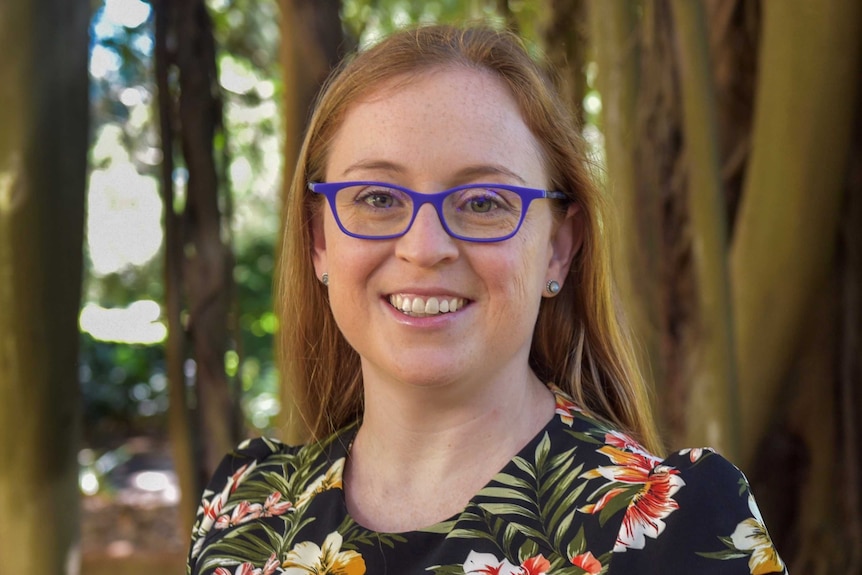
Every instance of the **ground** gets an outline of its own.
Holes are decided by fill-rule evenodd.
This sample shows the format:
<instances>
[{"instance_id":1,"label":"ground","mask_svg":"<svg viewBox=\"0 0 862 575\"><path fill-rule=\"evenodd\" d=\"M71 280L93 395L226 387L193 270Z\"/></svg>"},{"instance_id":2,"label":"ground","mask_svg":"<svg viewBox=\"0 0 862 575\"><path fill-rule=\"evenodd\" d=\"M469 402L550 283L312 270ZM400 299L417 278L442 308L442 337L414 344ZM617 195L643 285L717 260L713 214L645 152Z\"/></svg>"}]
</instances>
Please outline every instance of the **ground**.
<instances>
[{"instance_id":1,"label":"ground","mask_svg":"<svg viewBox=\"0 0 862 575\"><path fill-rule=\"evenodd\" d=\"M176 480L165 444L148 438L135 438L112 450L101 455L102 467L110 469L101 476L102 486L98 493L82 498L81 542L82 546L82 575L184 575L188 536L180 532Z\"/></svg>"}]
</instances>

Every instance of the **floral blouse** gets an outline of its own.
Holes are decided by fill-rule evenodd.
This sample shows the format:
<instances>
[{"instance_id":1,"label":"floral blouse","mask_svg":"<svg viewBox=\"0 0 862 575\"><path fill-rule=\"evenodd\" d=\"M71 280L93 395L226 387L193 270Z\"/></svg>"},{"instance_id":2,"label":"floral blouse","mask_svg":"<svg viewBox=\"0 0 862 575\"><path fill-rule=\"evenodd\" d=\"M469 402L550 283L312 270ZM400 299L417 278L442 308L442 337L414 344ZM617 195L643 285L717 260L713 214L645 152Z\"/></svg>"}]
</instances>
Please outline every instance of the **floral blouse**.
<instances>
[{"instance_id":1,"label":"floral blouse","mask_svg":"<svg viewBox=\"0 0 862 575\"><path fill-rule=\"evenodd\" d=\"M580 409L569 397L551 385L557 399L555 417L454 517L425 529L401 533L380 533L362 527L349 516L342 488L342 476L349 446L359 426L351 425L319 443L292 448L270 439L249 440L225 458L204 493L195 523L188 566L188 575L360 575L364 574L509 575L763 574L787 572L768 534L744 475L711 449L685 449L661 461L629 437Z\"/></svg>"}]
</instances>

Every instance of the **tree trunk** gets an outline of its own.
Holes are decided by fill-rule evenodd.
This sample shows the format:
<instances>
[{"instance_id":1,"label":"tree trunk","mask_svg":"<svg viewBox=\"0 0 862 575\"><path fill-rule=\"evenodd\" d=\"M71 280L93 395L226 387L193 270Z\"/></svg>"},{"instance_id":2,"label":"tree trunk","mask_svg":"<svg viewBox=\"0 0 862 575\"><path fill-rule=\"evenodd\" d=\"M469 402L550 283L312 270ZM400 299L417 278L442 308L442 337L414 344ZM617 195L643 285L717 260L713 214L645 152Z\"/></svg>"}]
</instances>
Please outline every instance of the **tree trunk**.
<instances>
[{"instance_id":1,"label":"tree trunk","mask_svg":"<svg viewBox=\"0 0 862 575\"><path fill-rule=\"evenodd\" d=\"M80 403L77 368L78 350L77 319L81 296L82 254L88 135L88 45L89 3L81 0L46 0L42 2L5 2L0 10L0 164L0 463L0 552L4 573L75 573L79 572L77 462L80 433Z\"/></svg>"},{"instance_id":2,"label":"tree trunk","mask_svg":"<svg viewBox=\"0 0 862 575\"><path fill-rule=\"evenodd\" d=\"M687 359L694 349L697 336L694 326L696 299L690 231L686 165L682 160L683 122L678 81L678 63L675 56L674 37L670 7L666 0L647 0L643 5L640 29L640 48L636 143L632 146L635 162L636 199L634 208L638 222L630 230L636 237L627 240L640 246L634 248L635 257L643 268L635 270L635 288L645 293L646 305L655 306L659 329L658 353L660 360L653 369L664 436L669 445L675 447L686 445L690 386ZM650 318L649 308L644 316Z\"/></svg>"},{"instance_id":3,"label":"tree trunk","mask_svg":"<svg viewBox=\"0 0 862 575\"><path fill-rule=\"evenodd\" d=\"M182 216L185 235L182 239L185 258L183 275L188 301L188 328L195 364L195 383L203 465L207 476L213 472L226 452L233 449L240 440L240 411L224 368L224 359L228 346L228 314L232 282L232 257L224 241L214 143L216 131L221 129L221 103L216 72L215 49L210 18L203 0L177 0L176 53L179 76L179 113L183 159L188 170L188 183L185 209Z\"/></svg>"},{"instance_id":4,"label":"tree trunk","mask_svg":"<svg viewBox=\"0 0 862 575\"><path fill-rule=\"evenodd\" d=\"M820 283L834 264L834 253L854 115L856 111L862 30L862 4L855 0L826 0L816 3L799 0L764 2L763 30L751 155L730 254L731 288L741 404L742 463L751 462L759 441L764 435L784 375L805 330L806 311Z\"/></svg>"},{"instance_id":5,"label":"tree trunk","mask_svg":"<svg viewBox=\"0 0 862 575\"><path fill-rule=\"evenodd\" d=\"M587 9L585 0L550 0L549 17L545 19L543 37L547 59L552 69L559 77L561 95L579 124L583 125L583 115L582 104L586 91L586 83L583 71L586 60L587 40L587 28L585 21ZM505 15L511 19L511 12Z\"/></svg>"},{"instance_id":6,"label":"tree trunk","mask_svg":"<svg viewBox=\"0 0 862 575\"><path fill-rule=\"evenodd\" d=\"M693 246L692 252L696 298L694 320L697 337L694 349L688 359L688 382L689 390L686 414L686 437L690 445L711 445L732 459L736 459L738 450L738 409L732 327L726 256L727 252L727 233L719 161L719 141L716 123L716 105L709 54L705 16L702 4L688 0L673 0L672 4L683 108L683 131L688 180L689 214Z\"/></svg>"},{"instance_id":7,"label":"tree trunk","mask_svg":"<svg viewBox=\"0 0 862 575\"><path fill-rule=\"evenodd\" d=\"M175 209L174 168L174 140L177 134L175 99L170 80L170 69L176 65L175 52L170 49L168 40L176 19L174 5L168 0L158 0L153 3L155 15L155 63L158 98L159 127L163 157L160 173L160 184L164 207L165 244L164 277L165 308L168 325L168 336L165 349L169 392L168 428L174 465L180 488L180 516L182 533L190 533L202 490L203 470L196 456L199 447L190 416L185 380L184 365L188 355L186 335L181 319L183 304L183 239L182 219Z\"/></svg>"},{"instance_id":8,"label":"tree trunk","mask_svg":"<svg viewBox=\"0 0 862 575\"><path fill-rule=\"evenodd\" d=\"M862 420L862 323L862 236L859 232L862 228L862 115L858 111L860 107L858 102L854 143L850 156L853 160L848 182L846 207L842 228L843 264L841 268L841 288L842 312L838 402L842 452L840 459L843 463L836 470L839 481L843 486L844 499L841 506L842 548L849 550L845 573L862 573ZM857 94L857 101L862 101L862 94Z\"/></svg>"}]
</instances>

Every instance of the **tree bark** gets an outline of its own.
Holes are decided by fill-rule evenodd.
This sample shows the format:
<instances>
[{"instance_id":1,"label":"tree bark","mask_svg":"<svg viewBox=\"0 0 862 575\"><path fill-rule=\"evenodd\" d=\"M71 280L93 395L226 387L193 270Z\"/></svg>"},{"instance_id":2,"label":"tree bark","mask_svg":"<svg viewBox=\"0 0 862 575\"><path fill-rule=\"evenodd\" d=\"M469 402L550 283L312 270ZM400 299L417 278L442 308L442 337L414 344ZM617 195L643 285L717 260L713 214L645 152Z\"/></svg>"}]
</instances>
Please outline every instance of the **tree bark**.
<instances>
[{"instance_id":1,"label":"tree bark","mask_svg":"<svg viewBox=\"0 0 862 575\"><path fill-rule=\"evenodd\" d=\"M634 146L637 226L627 232L636 235L635 257L644 268L634 276L635 285L656 308L655 317L660 329L658 349L660 359L653 368L664 437L669 446L686 446L689 382L687 360L697 336L693 321L696 297L694 287L688 202L686 165L682 160L683 123L670 6L666 0L647 0L643 5L639 35L640 49L636 142Z\"/></svg>"},{"instance_id":2,"label":"tree bark","mask_svg":"<svg viewBox=\"0 0 862 575\"><path fill-rule=\"evenodd\" d=\"M182 218L175 211L174 168L174 140L177 135L175 101L175 94L170 81L170 69L176 65L174 51L169 48L169 40L176 21L175 5L169 0L158 0L153 3L155 15L155 61L159 124L162 152L162 163L160 171L160 184L164 206L165 250L164 286L166 315L168 324L168 336L165 349L169 392L168 428L174 465L180 486L180 515L182 534L191 532L202 486L203 469L196 455L198 443L191 421L185 381L184 364L188 356L185 331L181 319L183 304L183 237Z\"/></svg>"},{"instance_id":3,"label":"tree bark","mask_svg":"<svg viewBox=\"0 0 862 575\"><path fill-rule=\"evenodd\" d=\"M195 364L195 383L203 465L207 476L212 474L225 453L233 449L240 440L240 410L224 368L224 360L228 345L229 305L232 288L232 257L225 243L215 157L215 133L222 128L221 105L216 70L215 49L210 18L203 0L178 0L176 4L177 16L175 39L177 43L176 61L179 74L179 99L178 106L181 131L182 154L188 171L187 193L182 225L186 235L182 239L185 258L183 276L188 298L188 328Z\"/></svg>"},{"instance_id":4,"label":"tree bark","mask_svg":"<svg viewBox=\"0 0 862 575\"><path fill-rule=\"evenodd\" d=\"M0 9L0 138L0 463L0 552L4 573L79 573L77 459L80 436L80 403L77 368L78 350L78 313L81 295L82 255L88 136L88 45L89 3L81 0L46 0L42 2L5 2Z\"/></svg>"},{"instance_id":5,"label":"tree bark","mask_svg":"<svg viewBox=\"0 0 862 575\"><path fill-rule=\"evenodd\" d=\"M841 547L849 550L846 573L862 573L862 423L860 419L862 415L862 236L859 232L862 228L862 115L857 112L854 143L850 156L853 160L848 184L846 208L842 226L843 264L841 270L842 313L839 388L838 396L841 434L842 462L838 474L843 485L844 503L842 507L843 541ZM862 100L862 93L856 97Z\"/></svg>"},{"instance_id":6,"label":"tree bark","mask_svg":"<svg viewBox=\"0 0 862 575\"><path fill-rule=\"evenodd\" d=\"M837 236L843 186L857 97L862 29L862 4L855 0L825 0L816 4L801 0L764 2L763 9L763 30L751 155L730 254L731 289L741 405L742 464L751 462L759 441L764 435L784 375L805 330L805 312L822 279L834 263L833 255Z\"/></svg>"},{"instance_id":7,"label":"tree bark","mask_svg":"<svg viewBox=\"0 0 862 575\"><path fill-rule=\"evenodd\" d=\"M739 444L737 420L738 408L727 263L727 232L719 162L718 133L716 122L716 107L707 40L707 28L702 4L688 0L673 0L671 4L673 14L683 107L683 131L688 177L689 214L693 246L693 263L696 298L695 318L697 341L689 359L689 393L686 423L686 440L689 445L710 445L736 460Z\"/></svg>"},{"instance_id":8,"label":"tree bark","mask_svg":"<svg viewBox=\"0 0 862 575\"><path fill-rule=\"evenodd\" d=\"M586 91L584 68L586 59L588 28L585 22L587 10L586 0L549 0L549 17L544 19L543 26L546 30L542 33L547 58L553 72L557 75L561 94L579 125L583 125L584 118L582 104ZM512 18L511 12L506 14L507 20Z\"/></svg>"}]
</instances>

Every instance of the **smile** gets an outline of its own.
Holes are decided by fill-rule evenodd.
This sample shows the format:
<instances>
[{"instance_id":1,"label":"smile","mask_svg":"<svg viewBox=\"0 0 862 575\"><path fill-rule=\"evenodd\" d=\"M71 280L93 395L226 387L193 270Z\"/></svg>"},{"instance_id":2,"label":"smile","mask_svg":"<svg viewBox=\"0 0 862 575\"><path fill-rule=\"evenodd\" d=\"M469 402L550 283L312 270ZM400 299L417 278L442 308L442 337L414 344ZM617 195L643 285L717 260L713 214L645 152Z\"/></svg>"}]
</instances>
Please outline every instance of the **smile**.
<instances>
[{"instance_id":1,"label":"smile","mask_svg":"<svg viewBox=\"0 0 862 575\"><path fill-rule=\"evenodd\" d=\"M389 296L389 303L395 308L407 315L414 317L424 317L433 316L445 313L452 313L464 307L467 302L462 298L431 297L425 298L414 296L406 296L399 294L394 294Z\"/></svg>"}]
</instances>

